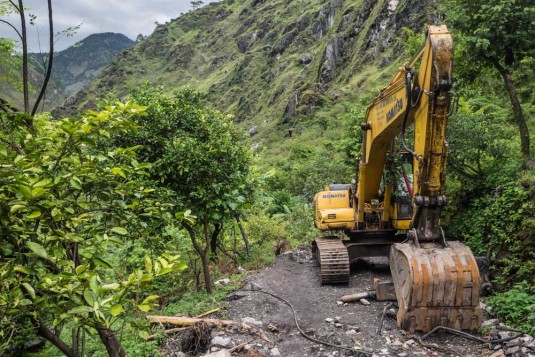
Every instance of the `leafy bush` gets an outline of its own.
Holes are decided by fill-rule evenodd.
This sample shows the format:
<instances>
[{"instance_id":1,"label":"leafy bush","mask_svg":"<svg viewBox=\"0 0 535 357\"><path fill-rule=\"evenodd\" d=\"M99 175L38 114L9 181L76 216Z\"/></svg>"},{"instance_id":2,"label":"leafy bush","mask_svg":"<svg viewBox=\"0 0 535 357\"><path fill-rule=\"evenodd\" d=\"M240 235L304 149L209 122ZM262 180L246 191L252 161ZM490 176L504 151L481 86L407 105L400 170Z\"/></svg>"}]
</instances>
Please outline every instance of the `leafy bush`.
<instances>
[{"instance_id":1,"label":"leafy bush","mask_svg":"<svg viewBox=\"0 0 535 357\"><path fill-rule=\"evenodd\" d=\"M494 312L504 319L507 324L521 329L525 332L531 335L535 335L535 287L525 281L524 282L517 284L509 290L495 295L489 298L488 301Z\"/></svg>"},{"instance_id":2,"label":"leafy bush","mask_svg":"<svg viewBox=\"0 0 535 357\"><path fill-rule=\"evenodd\" d=\"M148 82L131 93L132 101L146 107L146 116L142 118L135 118L138 130L135 134L129 133L121 137L116 141L140 146L140 157L152 164L151 176L160 186L172 191L175 196L175 204L191 211L199 219L194 222L182 222L190 237L191 243L201 259L206 290L210 292L212 288L208 258L217 255L217 243L225 222L237 220L252 189L251 155L248 144L244 140L243 134L234 127L231 117L211 108L205 101L201 93L187 88L166 96L161 87L153 88Z\"/></svg>"},{"instance_id":3,"label":"leafy bush","mask_svg":"<svg viewBox=\"0 0 535 357\"><path fill-rule=\"evenodd\" d=\"M154 260L147 256L137 262L136 268L127 272L112 253L128 239L143 239L157 234L160 225L171 217L169 203L161 199L166 197L164 190L158 190L147 181L149 165L137 161L136 147L121 147L109 148L105 141L116 133L134 129L132 117L143 114L145 108L129 103L117 103L99 112L89 112L77 120L70 118L55 120L45 116L32 118L24 114L0 111L0 121L5 129L0 135L0 226L2 237L0 241L0 274L2 287L0 291L0 336L2 340L1 350L8 346L14 333L30 325L35 333L45 338L67 354L79 347L81 331L96 330L107 349L117 339L114 332L120 320L136 324L136 316L131 311L146 312L156 305L157 296L149 294L149 284L158 277L182 268L175 257L167 255ZM58 331L71 330L71 346L60 340ZM28 126L28 121L33 121L33 129Z\"/></svg>"},{"instance_id":4,"label":"leafy bush","mask_svg":"<svg viewBox=\"0 0 535 357\"><path fill-rule=\"evenodd\" d=\"M487 95L482 94L479 88L470 87L465 89L465 94L471 99L461 100L458 114L452 119L448 128L448 141L451 149L448 161L447 195L451 201L446 210L444 224L448 238L464 240L471 248L476 255L488 255L492 263L490 268L492 281L496 288L502 291L523 280L534 283L535 269L535 253L531 248L535 243L535 178L533 170L520 171L521 161L518 152L518 141L510 139L515 137L514 127L508 123L508 110L505 104Z\"/></svg>"},{"instance_id":5,"label":"leafy bush","mask_svg":"<svg viewBox=\"0 0 535 357\"><path fill-rule=\"evenodd\" d=\"M497 188L491 194L483 195L461 209L453 217L449 225L449 236L466 241L476 255L489 255L492 262L491 270L495 283L500 290L509 287L516 282L526 280L533 284L535 280L535 253L532 248L535 242L535 203L533 193L527 188L517 183L512 183Z\"/></svg>"}]
</instances>

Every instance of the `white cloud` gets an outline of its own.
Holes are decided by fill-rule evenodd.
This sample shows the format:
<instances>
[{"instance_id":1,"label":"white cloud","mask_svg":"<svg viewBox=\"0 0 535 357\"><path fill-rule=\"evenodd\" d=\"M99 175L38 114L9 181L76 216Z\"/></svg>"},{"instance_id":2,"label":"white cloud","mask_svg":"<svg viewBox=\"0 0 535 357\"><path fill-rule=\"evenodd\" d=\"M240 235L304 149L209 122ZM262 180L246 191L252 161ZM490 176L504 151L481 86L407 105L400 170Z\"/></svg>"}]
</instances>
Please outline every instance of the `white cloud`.
<instances>
[{"instance_id":1,"label":"white cloud","mask_svg":"<svg viewBox=\"0 0 535 357\"><path fill-rule=\"evenodd\" d=\"M134 40L138 34L149 35L155 28L155 22L164 23L191 9L190 0L53 0L54 31L58 32L72 26L76 26L83 22L81 27L73 37L64 37L56 43L56 50L61 50L94 33L107 32L115 32L124 34ZM25 5L30 13L37 15L37 21L36 26L28 26L28 33L31 38L29 45L30 51L38 51L37 30L44 48L48 38L47 15L47 6L45 0L25 0ZM8 37L15 38L16 34L6 25L0 22L0 37ZM18 16L12 16L4 19L18 25ZM204 0L205 5L216 0ZM47 52L47 47L42 49Z\"/></svg>"}]
</instances>

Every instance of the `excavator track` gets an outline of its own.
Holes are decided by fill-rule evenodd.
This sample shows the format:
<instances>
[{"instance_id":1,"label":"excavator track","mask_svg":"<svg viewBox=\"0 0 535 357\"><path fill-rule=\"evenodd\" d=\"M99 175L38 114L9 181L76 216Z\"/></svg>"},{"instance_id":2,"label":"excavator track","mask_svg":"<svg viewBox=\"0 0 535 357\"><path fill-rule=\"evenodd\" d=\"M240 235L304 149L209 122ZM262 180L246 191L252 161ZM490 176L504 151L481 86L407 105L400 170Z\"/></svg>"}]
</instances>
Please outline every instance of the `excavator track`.
<instances>
[{"instance_id":1,"label":"excavator track","mask_svg":"<svg viewBox=\"0 0 535 357\"><path fill-rule=\"evenodd\" d=\"M338 284L348 284L349 280L350 272L349 257L347 249L340 238L336 237L319 237L314 240L315 245L316 257L320 265L321 285Z\"/></svg>"}]
</instances>

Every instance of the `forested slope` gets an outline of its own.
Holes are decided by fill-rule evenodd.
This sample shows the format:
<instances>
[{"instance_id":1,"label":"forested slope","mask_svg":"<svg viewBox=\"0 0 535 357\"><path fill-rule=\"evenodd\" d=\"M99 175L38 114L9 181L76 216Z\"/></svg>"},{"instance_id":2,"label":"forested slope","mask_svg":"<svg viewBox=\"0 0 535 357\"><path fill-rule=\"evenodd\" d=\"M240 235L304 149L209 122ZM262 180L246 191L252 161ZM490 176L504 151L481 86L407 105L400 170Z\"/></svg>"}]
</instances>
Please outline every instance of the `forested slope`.
<instances>
[{"instance_id":1,"label":"forested slope","mask_svg":"<svg viewBox=\"0 0 535 357\"><path fill-rule=\"evenodd\" d=\"M358 127L367 106L379 88L386 85L397 67L410 58L420 46L424 25L449 20L456 44L455 89L461 96L459 114L451 120L448 134L450 145L448 194L452 199L445 221L450 237L467 240L479 254L487 253L505 263L497 272L514 270L506 285L511 286L518 272L522 277L530 277L531 263L519 269L511 266L532 260L528 247L534 243L529 214L533 209L532 169L522 170L519 139L509 97L499 73L485 63L485 52L472 50L469 43L472 37L461 32L462 23L472 16L479 16L480 21L507 21L511 6L474 3L464 8L461 2L406 1L314 0L282 1L238 0L213 3L157 27L154 33L123 54L107 68L95 82L59 109L57 113L67 113L96 106L99 98L110 95L122 97L145 81L164 86L164 91L170 92L182 86L190 86L204 92L209 103L223 112L231 113L240 127L248 133L262 170L269 173L266 189L276 192L280 191L309 200L324 183L349 181L354 174L354 159L358 152L360 134ZM528 127L533 128L534 87L533 82L533 59L527 52L511 68ZM480 43L495 42L494 54L501 45L491 31ZM504 252L504 236L511 237L515 252ZM519 2L516 6L529 14L532 8ZM482 5L484 12L472 14L469 10ZM510 206L497 203L503 198ZM511 211L519 212L520 216L511 216ZM526 33L534 30L528 26Z\"/></svg>"}]
</instances>

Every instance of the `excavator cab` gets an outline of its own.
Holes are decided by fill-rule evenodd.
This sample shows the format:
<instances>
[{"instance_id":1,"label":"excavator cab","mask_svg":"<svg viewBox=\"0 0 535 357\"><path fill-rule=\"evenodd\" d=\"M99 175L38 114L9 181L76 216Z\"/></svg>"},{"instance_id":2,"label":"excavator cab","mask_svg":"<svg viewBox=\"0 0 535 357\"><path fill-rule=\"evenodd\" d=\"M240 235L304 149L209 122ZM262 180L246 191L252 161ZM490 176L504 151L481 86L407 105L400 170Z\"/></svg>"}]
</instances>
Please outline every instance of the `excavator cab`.
<instances>
[{"instance_id":1,"label":"excavator cab","mask_svg":"<svg viewBox=\"0 0 535 357\"><path fill-rule=\"evenodd\" d=\"M323 191L316 193L313 202L315 219L314 223L317 228L324 231L341 229L342 230L351 230L354 226L354 211L351 205L350 184L331 184L325 186Z\"/></svg>"}]
</instances>

